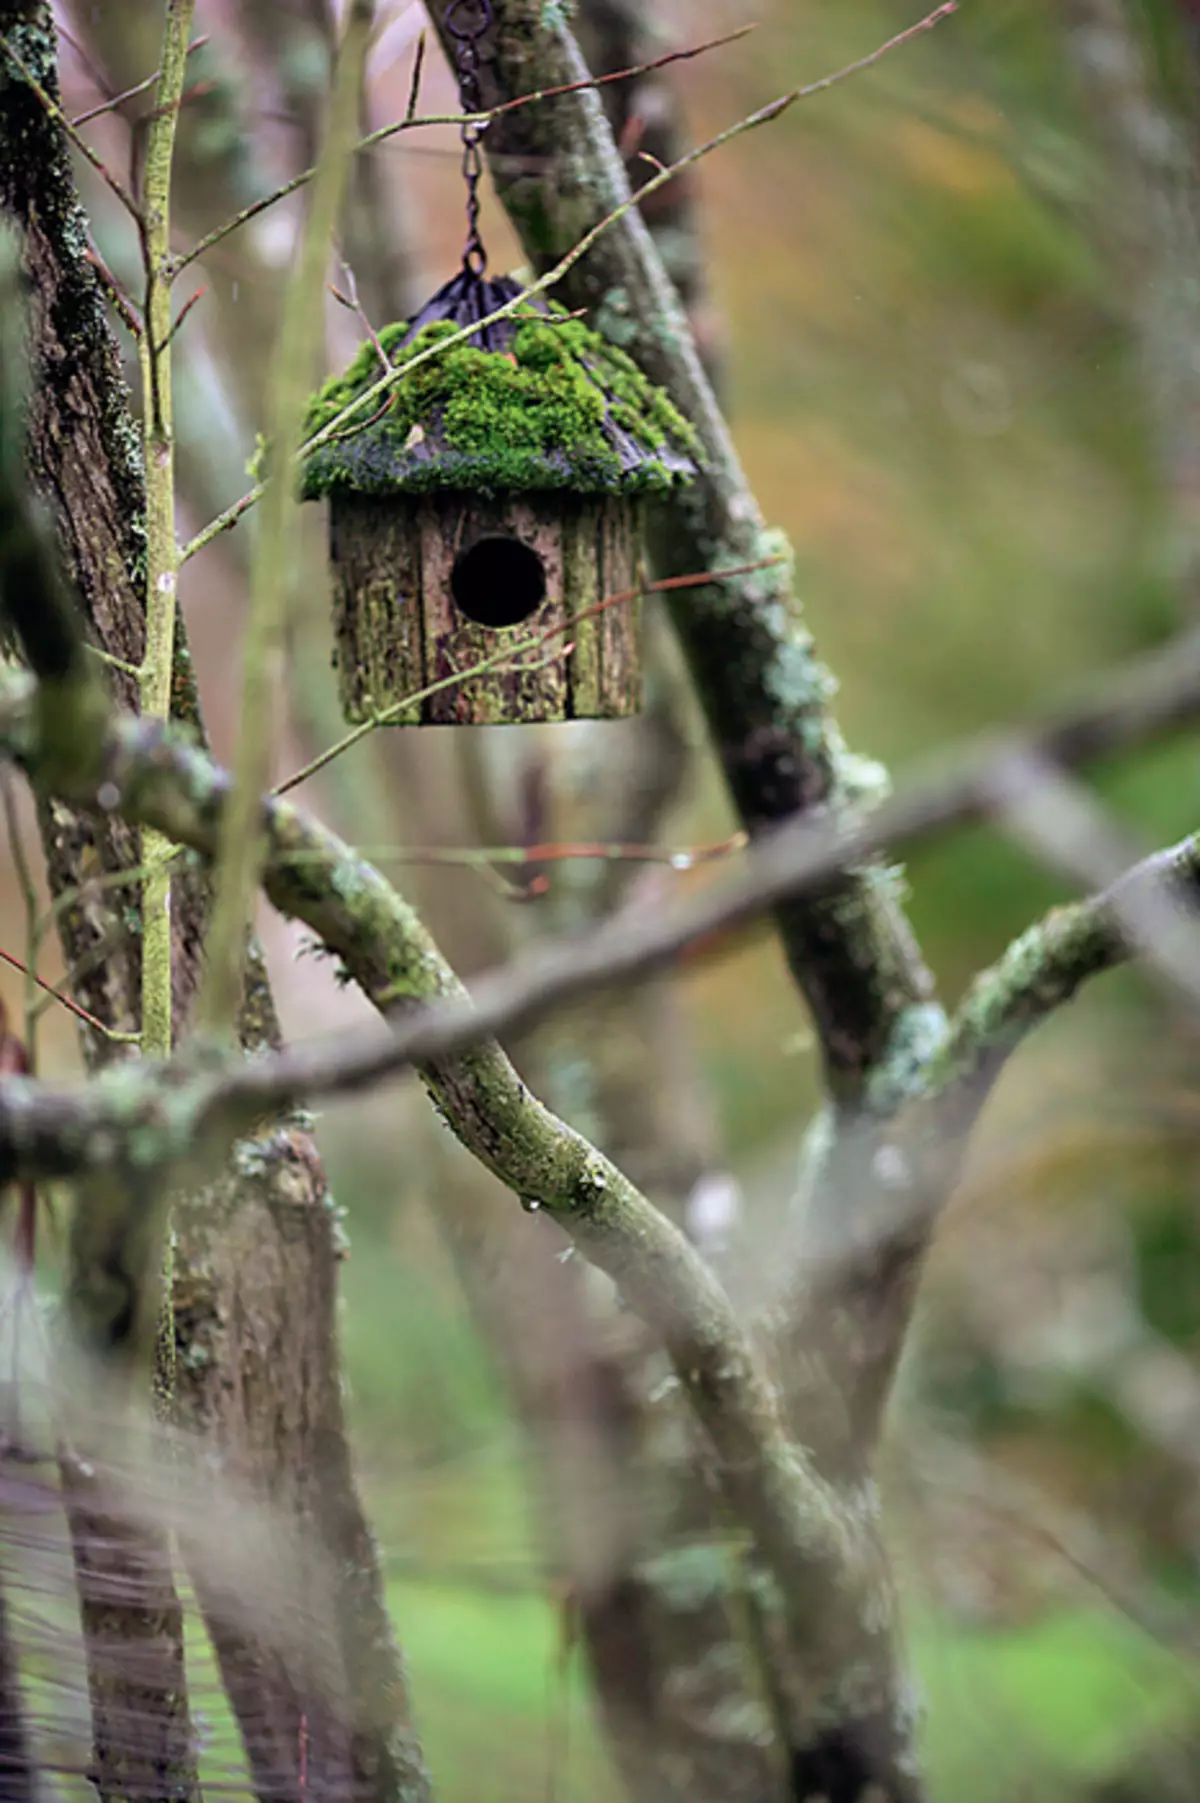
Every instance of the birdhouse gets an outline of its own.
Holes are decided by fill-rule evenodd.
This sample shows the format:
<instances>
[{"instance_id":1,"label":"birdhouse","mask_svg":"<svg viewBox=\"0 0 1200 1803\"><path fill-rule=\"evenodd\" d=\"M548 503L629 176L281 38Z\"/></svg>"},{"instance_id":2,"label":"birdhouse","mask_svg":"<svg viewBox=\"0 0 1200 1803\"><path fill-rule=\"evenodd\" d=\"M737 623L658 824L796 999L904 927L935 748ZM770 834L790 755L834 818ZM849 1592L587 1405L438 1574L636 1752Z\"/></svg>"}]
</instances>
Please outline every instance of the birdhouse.
<instances>
[{"instance_id":1,"label":"birdhouse","mask_svg":"<svg viewBox=\"0 0 1200 1803\"><path fill-rule=\"evenodd\" d=\"M530 303L470 339L441 350L462 324L479 320L521 292L511 279L484 282L464 272L444 286L413 323L387 327L312 399L304 437L311 438L397 367L402 372L306 457L301 475L304 498L328 497L336 663L343 711L354 724L384 715L395 724L481 724L621 717L640 710L642 687L639 579L643 502L693 477L694 433L663 392L652 386L629 357L557 306Z\"/></svg>"}]
</instances>

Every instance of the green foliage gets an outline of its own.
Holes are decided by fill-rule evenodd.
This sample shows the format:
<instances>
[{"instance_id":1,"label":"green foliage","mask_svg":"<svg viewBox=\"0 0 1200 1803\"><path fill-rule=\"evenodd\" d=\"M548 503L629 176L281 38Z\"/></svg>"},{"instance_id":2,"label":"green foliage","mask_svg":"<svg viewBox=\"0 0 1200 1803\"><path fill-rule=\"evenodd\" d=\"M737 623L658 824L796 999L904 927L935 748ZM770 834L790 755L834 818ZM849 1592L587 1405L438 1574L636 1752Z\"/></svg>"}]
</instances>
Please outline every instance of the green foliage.
<instances>
[{"instance_id":1,"label":"green foliage","mask_svg":"<svg viewBox=\"0 0 1200 1803\"><path fill-rule=\"evenodd\" d=\"M970 1796L974 1803L1006 1803L1025 1795L1061 1799L1079 1782L1117 1768L1145 1735L1177 1724L1190 1707L1190 1688L1183 1664L1115 1616L1082 1610L1065 1611L1000 1634L957 1628L938 1616L917 1623L913 1647L928 1710L925 1738L933 1803ZM576 1719L566 1790L591 1801L607 1794L603 1757L580 1711L584 1688L578 1661L564 1674L557 1664L553 1607L544 1597L411 1582L389 1585L389 1598L423 1701L423 1716L439 1797L486 1799L518 1794L508 1786L522 1764L532 1795L546 1787L546 1718L575 1698ZM481 1753L494 1773L491 1782L480 1782Z\"/></svg>"},{"instance_id":2,"label":"green foliage","mask_svg":"<svg viewBox=\"0 0 1200 1803\"><path fill-rule=\"evenodd\" d=\"M926 1745L934 1801L969 1795L975 1803L1006 1803L1022 1795L1063 1798L1073 1785L1116 1769L1145 1735L1178 1723L1195 1699L1185 1665L1116 1616L1098 1611L1065 1611L1007 1632L955 1632L942 1622L926 1621L916 1635L915 1655L930 1698Z\"/></svg>"},{"instance_id":3,"label":"green foliage","mask_svg":"<svg viewBox=\"0 0 1200 1803\"><path fill-rule=\"evenodd\" d=\"M308 499L340 487L373 494L421 492L451 486L497 491L563 489L585 493L662 491L688 477L696 434L664 393L649 383L629 356L554 306L545 317L521 322L507 350L483 350L474 343L458 342L396 381L387 399L365 403L357 416L306 460L301 490ZM344 373L329 380L312 399L305 424L306 440L329 425L381 377L379 350L391 359L408 329L399 321L379 333L379 345L364 343ZM454 337L457 327L444 320L424 327L402 353L403 364Z\"/></svg>"}]
</instances>

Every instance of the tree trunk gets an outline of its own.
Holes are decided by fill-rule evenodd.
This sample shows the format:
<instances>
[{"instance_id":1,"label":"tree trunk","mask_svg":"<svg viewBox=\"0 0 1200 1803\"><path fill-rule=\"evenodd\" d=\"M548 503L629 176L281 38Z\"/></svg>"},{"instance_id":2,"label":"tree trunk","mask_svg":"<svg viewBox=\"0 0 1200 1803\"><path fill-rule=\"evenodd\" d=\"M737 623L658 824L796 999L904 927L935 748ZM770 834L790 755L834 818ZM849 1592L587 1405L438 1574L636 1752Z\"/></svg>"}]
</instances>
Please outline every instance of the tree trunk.
<instances>
[{"instance_id":1,"label":"tree trunk","mask_svg":"<svg viewBox=\"0 0 1200 1803\"><path fill-rule=\"evenodd\" d=\"M382 1586L354 1487L340 1413L336 1357L334 1228L320 1156L302 1122L278 1122L235 1151L219 1192L175 1198L177 1232L188 1250L211 1261L195 1273L181 1256L174 1264L181 1316L189 1330L208 1330L217 1364L197 1370L189 1337L177 1329L177 1408L180 1425L214 1433L219 1457L238 1456L256 1494L288 1506L295 1540L354 1576L355 1609L343 1592L327 1600L327 1619L309 1626L338 1649L340 1722L313 1697L304 1755L310 1770L337 1768L346 1744L361 1795L380 1803L426 1797L429 1785L410 1724L405 1683L383 1606ZM9 70L0 93L0 202L24 230L38 376L29 423L33 480L55 509L65 570L99 647L133 666L142 657L144 492L135 426L93 272L63 136L31 90ZM117 1758L123 1723L154 1713L189 1739L178 1604L165 1539L144 1533L139 1543L140 1569L119 1598L107 1594L105 1620L95 1617L87 1575L89 1515L73 1514L93 1697L99 1672L113 1712L94 1721L98 1784L104 1796L166 1797L149 1758L136 1790ZM127 1030L137 1025L140 969L135 886L100 886L95 876L133 870L140 862L134 835L107 818L84 817L56 804L44 810L42 825L52 891L78 896L58 917L75 995L104 1023ZM271 1635L215 1616L208 1622L248 1744L291 1745L297 1761L296 1697L289 1683L267 1681L279 1654ZM176 1036L184 1034L200 968L208 902L207 882L186 861L173 881L173 996ZM27 0L0 2L0 28L46 89L57 92L50 8ZM163 1631L172 1650L157 1664L152 1696L122 1679L112 1631L114 1606L125 1616L121 1635ZM243 1041L253 1047L278 1037L269 989L256 952L241 1020ZM196 694L180 625L172 712L200 728ZM262 1354L261 1325L286 1322L298 1368ZM112 1042L88 1029L83 1052L93 1068L112 1056ZM242 1257L236 1269L215 1250L234 1223ZM116 670L113 684L123 704L136 707L135 682ZM246 1320L239 1305L252 1285L257 1308ZM322 1748L323 1723L336 1745Z\"/></svg>"},{"instance_id":2,"label":"tree trunk","mask_svg":"<svg viewBox=\"0 0 1200 1803\"><path fill-rule=\"evenodd\" d=\"M1116 0L1061 0L1067 49L1084 100L1093 116L1102 152L1102 182L1092 204L1098 236L1112 266L1113 292L1127 315L1143 377L1156 460L1171 510L1167 540L1173 567L1165 572L1196 609L1200 602L1200 361L1196 348L1196 322L1200 307L1200 148L1194 128L1155 79L1136 8Z\"/></svg>"}]
</instances>

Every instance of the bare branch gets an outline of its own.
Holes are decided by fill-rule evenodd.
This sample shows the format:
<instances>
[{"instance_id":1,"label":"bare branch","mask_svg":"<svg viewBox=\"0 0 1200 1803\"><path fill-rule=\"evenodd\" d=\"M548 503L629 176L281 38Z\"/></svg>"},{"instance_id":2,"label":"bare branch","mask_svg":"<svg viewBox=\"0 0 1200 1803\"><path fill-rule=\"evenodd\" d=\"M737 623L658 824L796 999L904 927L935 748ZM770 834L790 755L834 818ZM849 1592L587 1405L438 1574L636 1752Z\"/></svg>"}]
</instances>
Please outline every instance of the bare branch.
<instances>
[{"instance_id":1,"label":"bare branch","mask_svg":"<svg viewBox=\"0 0 1200 1803\"><path fill-rule=\"evenodd\" d=\"M117 110L153 87L160 77L160 70L156 69L151 74L120 92L111 94L102 102L73 117L70 122L73 128L77 128L110 111ZM188 57L209 43L209 34L203 34L191 40L187 47Z\"/></svg>"},{"instance_id":2,"label":"bare branch","mask_svg":"<svg viewBox=\"0 0 1200 1803\"><path fill-rule=\"evenodd\" d=\"M502 115L562 93L572 93L638 77L681 60L689 60L746 36L755 27L748 25L698 45L668 53L648 63L599 77L588 76L557 88L543 89L519 96L481 114L431 114L418 117L410 110L414 105L423 67L423 36L418 42L408 108L402 118L363 137L352 149L355 155L373 148L403 132L433 126L459 126L465 122L483 125ZM175 274L202 256L231 233L310 182L317 175L315 166L298 174L272 192L254 202L210 232L175 260Z\"/></svg>"},{"instance_id":3,"label":"bare branch","mask_svg":"<svg viewBox=\"0 0 1200 1803\"><path fill-rule=\"evenodd\" d=\"M803 843L811 881L868 846L877 821L857 830L794 828L755 852L740 883L657 919L610 922L585 943L570 942L479 984L473 1005L414 915L372 868L290 804L271 798L262 808L270 851L265 886L276 906L307 921L396 1027L376 1042L360 1036L235 1064L148 1066L143 1083L95 1086L81 1096L11 1082L0 1091L0 1177L106 1168L132 1131L164 1160L186 1159L291 1099L348 1088L414 1062L455 1133L530 1207L552 1211L590 1259L617 1281L632 1306L665 1337L678 1377L714 1446L727 1497L779 1581L788 1622L790 1731L802 1745L812 1735L811 1686L828 1681L831 1622L855 1620L848 1643L835 1636L837 1666L864 1658L891 1721L890 1617L866 1619L851 1600L882 1595L869 1510L858 1534L809 1461L790 1446L765 1383L718 1286L697 1254L612 1165L533 1099L488 1031L530 1020L550 1002L660 960L700 931L750 914L797 880L796 846ZM100 755L82 757L70 799L117 808L211 857L219 836L230 783L208 760L146 722L113 720ZM1083 753L1120 743L1120 733L1194 713L1198 704L1197 639L1188 658L1158 659L1153 693L1144 668L1105 701L1047 729L1042 740ZM985 810L1011 788L1014 745L1001 741L999 751L926 784L905 816L898 802L882 812L913 830ZM0 684L0 737L37 771L37 748L27 730L32 702L28 680L11 675ZM908 1233L920 1234L934 1214L913 1195ZM1198 848L1192 844L1178 855L1194 875ZM1178 670L1183 661L1191 685L1181 698ZM881 1731L874 1715L860 1731L869 1738ZM837 1591L833 1616L819 1600ZM939 1065L931 1080L956 1074ZM782 846L793 862L773 862ZM920 1197L945 1193L934 1183Z\"/></svg>"},{"instance_id":4,"label":"bare branch","mask_svg":"<svg viewBox=\"0 0 1200 1803\"><path fill-rule=\"evenodd\" d=\"M0 948L0 960L27 977L50 999L56 1001L64 1008L97 1032L117 1040L128 1043L131 1039L141 1037L117 1033L53 985L32 971L27 962Z\"/></svg>"},{"instance_id":5,"label":"bare branch","mask_svg":"<svg viewBox=\"0 0 1200 1803\"><path fill-rule=\"evenodd\" d=\"M1086 980L1111 969L1136 952L1163 978L1171 997L1200 1010L1200 941L1195 903L1200 865L1200 834L1129 866L1122 859L1123 839L1098 804L1052 766L1032 758L1022 767L1014 764L1009 781L1017 776L1002 814L1046 863L1105 886L1090 898L1053 911L1014 941L997 964L977 976L953 1021L939 1068L944 1074L939 1085L991 1086L1012 1051L1032 1029L1072 998Z\"/></svg>"},{"instance_id":6,"label":"bare branch","mask_svg":"<svg viewBox=\"0 0 1200 1803\"><path fill-rule=\"evenodd\" d=\"M246 939L249 932L260 859L258 797L268 781L283 680L284 642L289 581L288 532L296 499L290 477L291 449L300 434L320 341L321 315L316 300L324 284L324 271L346 181L371 18L366 0L352 0L338 56L321 159L296 271L287 291L270 392L268 442L273 448L264 517L254 547L234 791L223 829L206 969L198 1002L198 1026L208 1033L222 1032L234 1024L242 990Z\"/></svg>"},{"instance_id":7,"label":"bare branch","mask_svg":"<svg viewBox=\"0 0 1200 1803\"><path fill-rule=\"evenodd\" d=\"M447 971L426 999L440 1006L401 1022L386 1039L355 1034L278 1054L226 1076L222 1095L232 1104L264 1111L311 1092L331 1093L360 1086L413 1065L440 1063L495 1035L526 1027L548 1010L600 986L625 982L669 962L689 945L757 917L786 896L826 883L844 867L892 846L1011 807L1015 772L1028 769L1031 755L1080 763L1200 717L1200 633L1191 633L1121 674L1083 706L1025 738L992 736L952 756L858 823L796 823L753 847L739 874L655 914L617 915L581 939L568 936L478 981L470 998ZM54 771L68 798L151 824L178 843L212 855L230 781L209 759L148 723L114 716L99 752L82 752L76 765ZM270 854L264 884L276 907L307 922L359 977L355 915L399 911L413 932L424 932L377 871L298 807L270 796L261 805ZM29 735L34 702L28 680L12 673L0 678L0 745L40 775L37 750ZM1126 936L1112 928L1109 895L1091 906L1097 972L1128 954ZM400 1001L417 999L402 976L380 970L364 987L385 1012ZM928 1088L941 1090L957 1074L961 1060L947 1050L930 1067ZM1160 857L1174 870L1191 871L1196 844L1189 841ZM353 908L337 898L357 895Z\"/></svg>"},{"instance_id":8,"label":"bare branch","mask_svg":"<svg viewBox=\"0 0 1200 1803\"><path fill-rule=\"evenodd\" d=\"M368 996L385 1012L441 1000L439 1032L466 1033L476 1048L453 1063L440 1057L417 1021L371 1047L369 1064L394 1066L397 1044L422 1054L422 1075L448 1121L466 1145L530 1207L550 1210L665 1342L681 1383L712 1441L730 1505L754 1535L779 1583L790 1628L793 1729L799 1739L813 1732L806 1705L830 1620L844 1615L864 1661L885 1691L890 1682L890 1614L879 1602L868 1512L857 1532L782 1428L774 1396L720 1286L689 1242L610 1164L533 1098L497 1044L480 1042L472 1005L415 915L378 874L292 805L272 799L262 819L271 849L265 884L276 905L303 918L339 954ZM80 1094L11 1083L0 1086L0 1182L36 1167L60 1175L79 1168L111 1171L114 1153L136 1129L143 1149L153 1139L164 1165L219 1148L287 1096L320 1091L324 1072L340 1087L353 1078L347 1058L363 1054L361 1043L334 1058L317 1046L216 1067L179 1060L160 1076L97 1082ZM212 856L231 786L204 756L174 745L149 723L116 721L105 750L104 798ZM21 682L7 679L3 711L11 726Z\"/></svg>"},{"instance_id":9,"label":"bare branch","mask_svg":"<svg viewBox=\"0 0 1200 1803\"><path fill-rule=\"evenodd\" d=\"M655 573L667 575L716 562L740 563L787 547L781 535L766 528L672 287L638 207L716 145L764 123L828 82L797 86L650 179L634 195L598 96L579 90L491 120L486 140L493 178L533 268L553 274L566 305L588 307L599 330L612 334L672 398L700 433L703 454L697 483L649 512L650 548ZM670 610L743 826L756 836L799 814L853 805L867 786L880 793L886 773L848 752L829 707L833 685L803 624L789 569L693 593ZM886 871L863 868L779 911L778 923L789 966L813 1013L830 1088L841 1110L853 1112L874 1070L899 1040L908 1017L927 1008L933 986ZM481 66L485 101L502 101L535 78L544 89L566 88L584 67L568 30L519 0L494 0L494 50ZM949 15L940 6L897 41L904 43ZM447 7L442 0L430 11L445 41ZM586 253L563 268L564 256L581 243Z\"/></svg>"}]
</instances>

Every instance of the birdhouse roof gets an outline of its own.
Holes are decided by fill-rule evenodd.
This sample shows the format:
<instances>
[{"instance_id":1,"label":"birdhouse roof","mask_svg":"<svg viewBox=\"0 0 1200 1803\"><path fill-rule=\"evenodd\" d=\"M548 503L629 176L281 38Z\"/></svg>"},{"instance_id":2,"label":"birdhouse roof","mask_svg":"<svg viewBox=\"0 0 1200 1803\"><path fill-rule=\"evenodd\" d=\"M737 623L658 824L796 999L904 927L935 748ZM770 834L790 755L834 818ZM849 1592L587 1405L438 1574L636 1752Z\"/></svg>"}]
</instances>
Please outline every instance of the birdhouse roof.
<instances>
[{"instance_id":1,"label":"birdhouse roof","mask_svg":"<svg viewBox=\"0 0 1200 1803\"><path fill-rule=\"evenodd\" d=\"M650 383L630 357L556 305L533 301L472 339L438 350L466 321L463 276L436 295L414 322L390 325L362 345L344 374L329 379L311 400L303 437L311 439L362 397L362 405L302 461L301 493L307 500L339 489L382 496L468 488L494 493L563 490L589 494L665 491L695 475L696 434L663 391ZM520 293L517 283L507 279L484 284L474 280L473 321ZM406 372L381 389L389 365Z\"/></svg>"}]
</instances>

